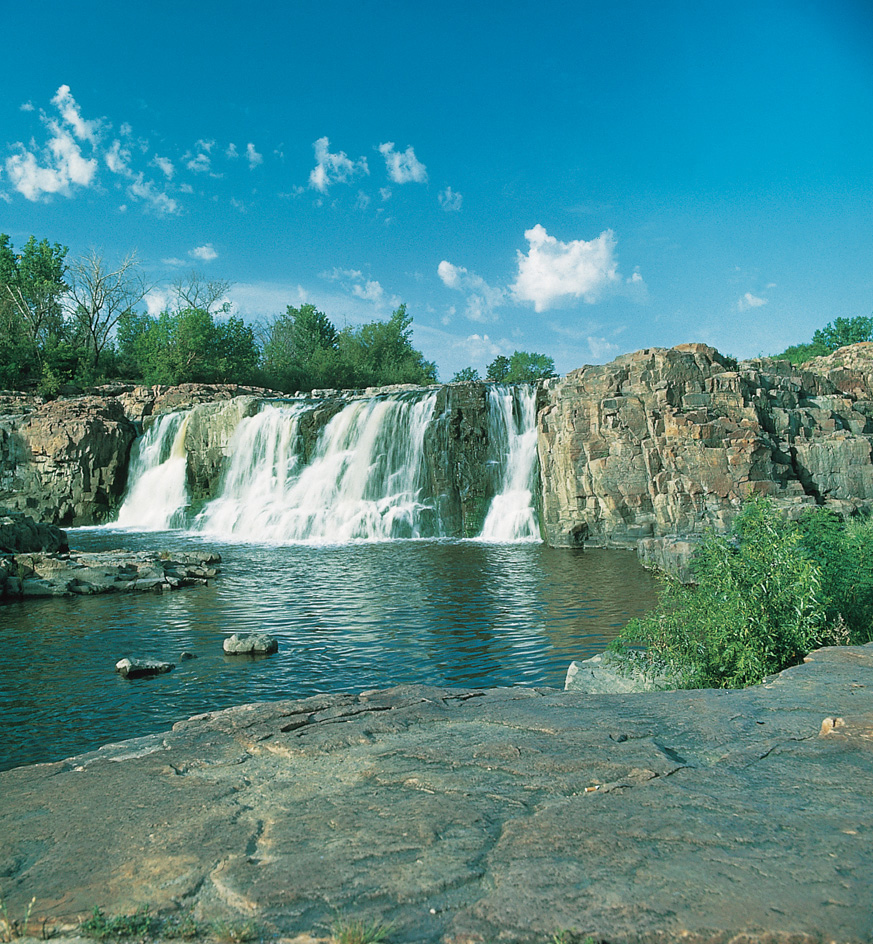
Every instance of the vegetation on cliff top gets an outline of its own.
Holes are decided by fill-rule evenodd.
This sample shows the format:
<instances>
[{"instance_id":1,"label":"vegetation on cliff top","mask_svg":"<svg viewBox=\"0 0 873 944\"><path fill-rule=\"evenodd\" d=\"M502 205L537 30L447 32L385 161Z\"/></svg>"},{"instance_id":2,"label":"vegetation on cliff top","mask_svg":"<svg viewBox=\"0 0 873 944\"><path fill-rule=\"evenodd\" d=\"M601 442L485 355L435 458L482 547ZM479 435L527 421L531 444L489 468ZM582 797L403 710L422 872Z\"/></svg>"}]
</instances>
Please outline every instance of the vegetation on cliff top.
<instances>
[{"instance_id":1,"label":"vegetation on cliff top","mask_svg":"<svg viewBox=\"0 0 873 944\"><path fill-rule=\"evenodd\" d=\"M824 327L815 331L811 342L791 346L777 356L789 360L792 364L799 365L812 358L827 355L844 346L855 343L873 341L873 317L858 316L850 319L839 317Z\"/></svg>"},{"instance_id":2,"label":"vegetation on cliff top","mask_svg":"<svg viewBox=\"0 0 873 944\"><path fill-rule=\"evenodd\" d=\"M873 521L844 521L828 510L812 509L792 523L767 498L749 497L728 535L709 533L691 562L697 586L684 585L675 579L666 577L658 605L651 613L628 624L611 647L676 675L686 687L739 687L753 684L800 661L812 650L823 645L860 644L873 640Z\"/></svg>"},{"instance_id":3,"label":"vegetation on cliff top","mask_svg":"<svg viewBox=\"0 0 873 944\"><path fill-rule=\"evenodd\" d=\"M158 384L176 384L185 382L257 384L289 392L329 387L348 388L402 383L429 384L437 381L437 367L412 345L412 318L402 303L388 319L340 329L312 305L287 306L285 313L254 326L233 315L227 297L231 284L223 280L208 280L193 272L172 285L163 310L155 317L141 309L151 289L134 253L112 266L95 250L68 263L66 247L33 237L17 252L8 235L0 234L0 389L35 386L51 397L67 384L87 385L111 379ZM544 355L515 351L510 358L499 356L488 368L490 380L522 382L554 374L554 361ZM465 379L479 379L471 367Z\"/></svg>"}]
</instances>

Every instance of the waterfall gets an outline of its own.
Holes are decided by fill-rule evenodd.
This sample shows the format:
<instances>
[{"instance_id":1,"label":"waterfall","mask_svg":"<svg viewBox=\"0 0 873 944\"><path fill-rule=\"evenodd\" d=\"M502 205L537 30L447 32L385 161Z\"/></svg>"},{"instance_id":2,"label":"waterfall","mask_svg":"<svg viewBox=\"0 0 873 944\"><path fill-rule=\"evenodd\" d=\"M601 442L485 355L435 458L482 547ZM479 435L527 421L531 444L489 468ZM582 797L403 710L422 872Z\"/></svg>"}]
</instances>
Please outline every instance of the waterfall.
<instances>
[{"instance_id":1,"label":"waterfall","mask_svg":"<svg viewBox=\"0 0 873 944\"><path fill-rule=\"evenodd\" d=\"M189 411L160 416L138 443L132 457L128 488L116 525L150 531L185 527L226 540L273 543L377 541L459 535L458 509L492 495L478 540L493 542L538 541L539 530L532 497L536 486L536 389L532 386L491 385L465 390L460 397L449 388L404 391L339 403L307 400L262 402L257 413L240 420L222 450L226 457L216 494L192 520L186 480L189 465L202 448L204 421L194 424L186 446ZM462 414L470 417L472 440L449 432Z\"/></svg>"},{"instance_id":2,"label":"waterfall","mask_svg":"<svg viewBox=\"0 0 873 944\"><path fill-rule=\"evenodd\" d=\"M491 502L479 539L492 542L527 541L540 541L538 522L533 505L533 490L535 486L537 463L536 391L535 385L508 386L497 385L489 389L489 437L497 454L497 460L503 472L500 489Z\"/></svg>"},{"instance_id":3,"label":"waterfall","mask_svg":"<svg viewBox=\"0 0 873 944\"><path fill-rule=\"evenodd\" d=\"M284 408L266 404L256 416L241 421L230 444L231 459L219 497L206 506L194 522L195 529L241 540L270 542L380 540L433 536L433 506L421 497L425 486L423 438L433 414L436 392L423 396L380 397L351 402L331 419L320 435L310 463L301 463L298 430L299 419L313 406L299 404Z\"/></svg>"},{"instance_id":4,"label":"waterfall","mask_svg":"<svg viewBox=\"0 0 873 944\"><path fill-rule=\"evenodd\" d=\"M185 435L190 413L176 412L159 416L143 437L136 442L132 453L128 478L129 484L116 522L118 526L143 530L162 530L184 526L184 515L188 500L186 473Z\"/></svg>"}]
</instances>

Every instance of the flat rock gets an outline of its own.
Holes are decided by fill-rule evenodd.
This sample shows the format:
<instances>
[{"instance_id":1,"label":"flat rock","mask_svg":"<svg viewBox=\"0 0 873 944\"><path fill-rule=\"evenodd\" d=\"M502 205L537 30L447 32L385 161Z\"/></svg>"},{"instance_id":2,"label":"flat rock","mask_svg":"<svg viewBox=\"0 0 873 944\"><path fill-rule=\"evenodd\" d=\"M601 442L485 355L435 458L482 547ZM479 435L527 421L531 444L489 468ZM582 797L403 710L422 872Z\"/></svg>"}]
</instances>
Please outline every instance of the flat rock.
<instances>
[{"instance_id":1,"label":"flat rock","mask_svg":"<svg viewBox=\"0 0 873 944\"><path fill-rule=\"evenodd\" d=\"M33 927L88 916L97 905L109 913L129 913L146 903L157 913L191 907L197 920L257 920L267 936L321 935L338 913L393 922L391 942L547 942L561 928L610 942L788 944L869 942L873 931L873 685L873 646L818 650L808 662L747 690L595 695L520 687L488 690L403 686L384 691L252 704L193 717L165 731L62 761L0 772L0 874L9 913L20 914L35 894Z\"/></svg>"},{"instance_id":2,"label":"flat rock","mask_svg":"<svg viewBox=\"0 0 873 944\"><path fill-rule=\"evenodd\" d=\"M270 654L278 651L278 642L274 637L264 633L242 634L235 634L223 640L223 649L226 654Z\"/></svg>"},{"instance_id":3,"label":"flat rock","mask_svg":"<svg viewBox=\"0 0 873 944\"><path fill-rule=\"evenodd\" d=\"M89 553L80 552L19 554L8 557L0 568L0 596L28 597L87 595L114 592L166 591L191 586L204 585L217 574L221 558L217 553L200 551L183 553L106 551ZM3 581L3 572L8 578Z\"/></svg>"},{"instance_id":4,"label":"flat rock","mask_svg":"<svg viewBox=\"0 0 873 944\"><path fill-rule=\"evenodd\" d=\"M126 657L116 662L115 671L125 678L132 679L157 676L172 671L176 666L172 663L149 659L137 658L131 659Z\"/></svg>"}]
</instances>

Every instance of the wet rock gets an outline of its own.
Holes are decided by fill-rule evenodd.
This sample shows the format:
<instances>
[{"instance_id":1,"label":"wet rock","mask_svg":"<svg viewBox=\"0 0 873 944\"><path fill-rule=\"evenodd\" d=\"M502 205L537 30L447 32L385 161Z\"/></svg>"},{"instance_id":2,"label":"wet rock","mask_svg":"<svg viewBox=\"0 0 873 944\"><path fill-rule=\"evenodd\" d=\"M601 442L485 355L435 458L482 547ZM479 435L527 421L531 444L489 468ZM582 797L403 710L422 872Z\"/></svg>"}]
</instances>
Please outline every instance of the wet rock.
<instances>
[{"instance_id":1,"label":"wet rock","mask_svg":"<svg viewBox=\"0 0 873 944\"><path fill-rule=\"evenodd\" d=\"M68 538L66 532L56 526L36 521L31 517L19 512L7 512L0 508L0 553L13 554L19 552L64 552L68 550Z\"/></svg>"},{"instance_id":2,"label":"wet rock","mask_svg":"<svg viewBox=\"0 0 873 944\"><path fill-rule=\"evenodd\" d=\"M133 679L151 677L170 672L175 668L175 664L156 660L137 658L132 659L126 657L116 662L115 671L125 679Z\"/></svg>"},{"instance_id":3,"label":"wet rock","mask_svg":"<svg viewBox=\"0 0 873 944\"><path fill-rule=\"evenodd\" d=\"M819 650L807 662L750 689L596 695L519 687L483 690L406 686L358 695L341 694L246 705L196 716L160 733L105 747L71 759L0 772L0 855L5 903L11 914L21 914L34 895L33 927L77 920L99 906L108 914L129 914L148 904L153 913L178 913L180 900L200 918L255 921L274 939L285 940L329 926L338 912L393 923L391 942L543 944L563 928L617 944L664 944L668 942L779 944L868 941L871 927L873 732L872 646Z\"/></svg>"},{"instance_id":4,"label":"wet rock","mask_svg":"<svg viewBox=\"0 0 873 944\"><path fill-rule=\"evenodd\" d=\"M270 654L278 651L278 642L273 636L264 633L240 634L235 633L223 640L223 649L226 654Z\"/></svg>"},{"instance_id":5,"label":"wet rock","mask_svg":"<svg viewBox=\"0 0 873 944\"><path fill-rule=\"evenodd\" d=\"M183 553L106 551L93 553L73 552L66 554L15 554L8 559L8 572L19 581L16 587L8 580L4 589L0 580L0 594L9 597L30 597L84 595L115 592L167 591L185 587L206 585L217 573L221 555L211 552L195 552Z\"/></svg>"}]
</instances>

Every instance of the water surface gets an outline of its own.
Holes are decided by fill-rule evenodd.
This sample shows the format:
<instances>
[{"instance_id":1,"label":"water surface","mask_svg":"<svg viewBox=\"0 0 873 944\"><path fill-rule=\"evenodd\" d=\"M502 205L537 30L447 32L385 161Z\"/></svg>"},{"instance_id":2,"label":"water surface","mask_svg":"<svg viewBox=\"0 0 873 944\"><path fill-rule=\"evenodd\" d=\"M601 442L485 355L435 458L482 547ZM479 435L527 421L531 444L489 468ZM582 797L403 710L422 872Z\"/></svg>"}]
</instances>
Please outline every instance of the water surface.
<instances>
[{"instance_id":1,"label":"water surface","mask_svg":"<svg viewBox=\"0 0 873 944\"><path fill-rule=\"evenodd\" d=\"M562 687L568 662L599 652L628 620L654 604L655 582L629 551L555 549L531 543L492 544L475 541L401 541L336 545L241 545L203 542L223 555L222 573L210 586L163 594L129 594L33 600L0 606L0 646L4 652L0 691L4 733L0 749L0 768L62 758L106 743L157 731L195 713L259 700L302 697L321 692L352 692L404 683L468 686L539 685ZM71 545L82 550L189 548L204 539L178 532L138 534L86 529L71 532ZM281 647L277 655L256 660L223 655L221 641L228 633L258 630L277 635ZM175 671L154 679L125 681L114 673L115 661L126 656L149 656L177 663ZM196 660L179 662L182 651L194 652Z\"/></svg>"}]
</instances>

